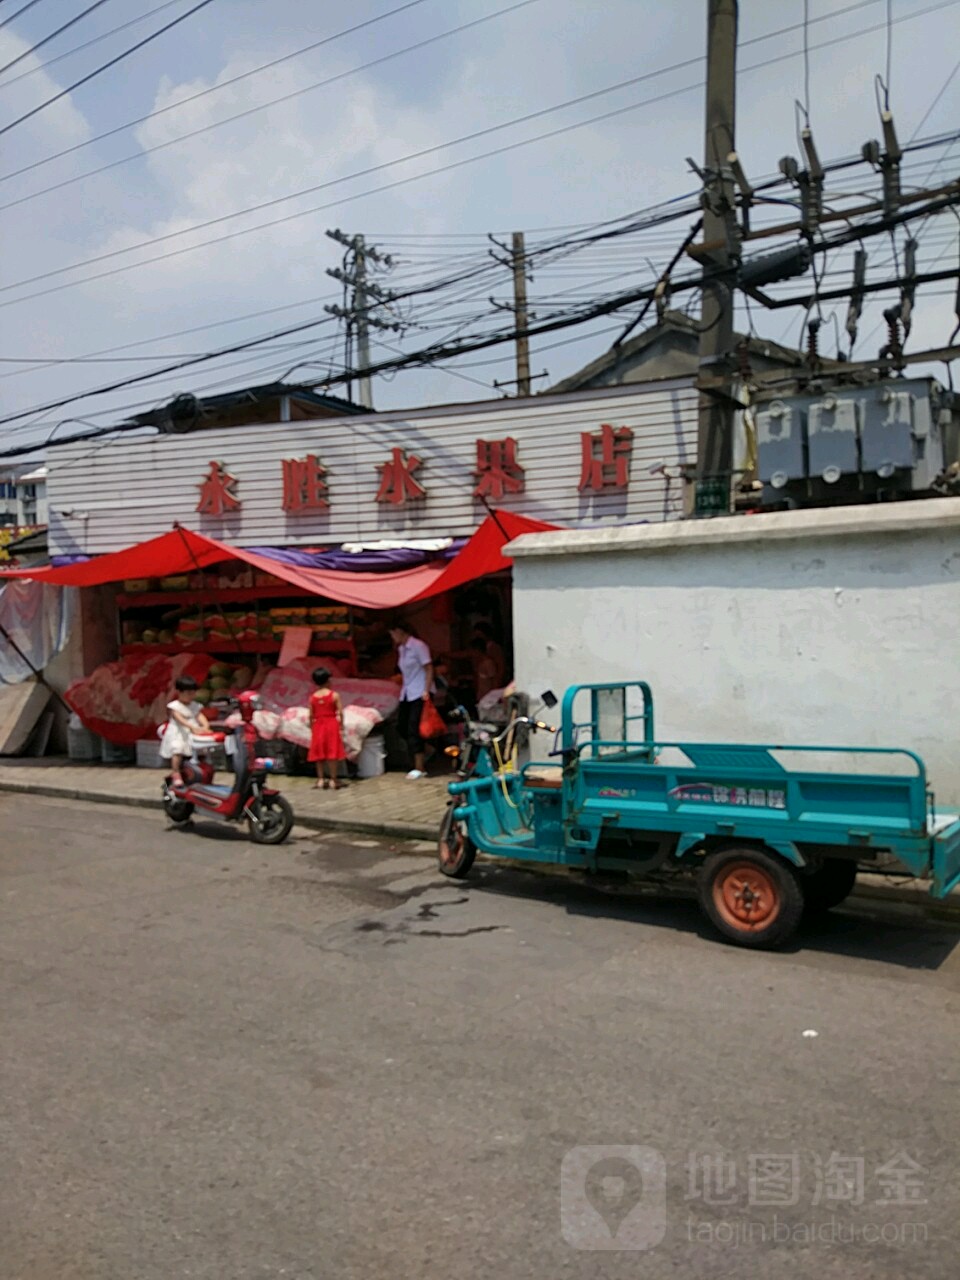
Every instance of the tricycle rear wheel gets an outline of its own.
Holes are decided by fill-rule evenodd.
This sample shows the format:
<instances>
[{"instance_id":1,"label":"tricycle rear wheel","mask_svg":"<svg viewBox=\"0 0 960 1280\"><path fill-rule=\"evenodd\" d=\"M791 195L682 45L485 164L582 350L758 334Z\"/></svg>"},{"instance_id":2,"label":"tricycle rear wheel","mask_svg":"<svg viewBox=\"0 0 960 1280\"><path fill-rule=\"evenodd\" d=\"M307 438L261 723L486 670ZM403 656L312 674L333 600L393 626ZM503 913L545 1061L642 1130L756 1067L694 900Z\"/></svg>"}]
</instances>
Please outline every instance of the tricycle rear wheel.
<instances>
[{"instance_id":1,"label":"tricycle rear wheel","mask_svg":"<svg viewBox=\"0 0 960 1280\"><path fill-rule=\"evenodd\" d=\"M841 858L826 858L819 867L802 881L807 915L821 914L839 905L848 897L854 886L857 873L857 865L854 860Z\"/></svg>"},{"instance_id":2,"label":"tricycle rear wheel","mask_svg":"<svg viewBox=\"0 0 960 1280\"><path fill-rule=\"evenodd\" d=\"M749 847L728 847L710 854L702 865L698 881L698 894L701 907L708 918L724 936L742 946L753 948L771 948L784 944L795 931L803 914L804 896L796 870L779 857L759 848Z\"/></svg>"},{"instance_id":3,"label":"tricycle rear wheel","mask_svg":"<svg viewBox=\"0 0 960 1280\"><path fill-rule=\"evenodd\" d=\"M447 809L441 822L438 839L438 867L441 873L451 878L465 878L473 865L476 854L476 847L467 835L464 824L454 819L454 805L450 804Z\"/></svg>"}]
</instances>

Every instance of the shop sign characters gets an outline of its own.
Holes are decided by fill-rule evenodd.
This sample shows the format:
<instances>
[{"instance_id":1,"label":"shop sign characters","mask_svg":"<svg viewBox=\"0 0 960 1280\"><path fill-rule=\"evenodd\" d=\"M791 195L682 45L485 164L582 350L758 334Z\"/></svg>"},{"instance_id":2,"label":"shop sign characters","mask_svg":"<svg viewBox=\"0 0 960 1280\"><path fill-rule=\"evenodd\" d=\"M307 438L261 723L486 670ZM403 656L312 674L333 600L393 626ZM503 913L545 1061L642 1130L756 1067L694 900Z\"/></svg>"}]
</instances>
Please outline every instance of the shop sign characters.
<instances>
[{"instance_id":1,"label":"shop sign characters","mask_svg":"<svg viewBox=\"0 0 960 1280\"><path fill-rule=\"evenodd\" d=\"M220 517L231 512L238 511L242 503L235 493L237 481L226 469L223 463L212 460L209 464L209 473L199 486L200 496L196 509L198 513Z\"/></svg>"},{"instance_id":2,"label":"shop sign characters","mask_svg":"<svg viewBox=\"0 0 960 1280\"><path fill-rule=\"evenodd\" d=\"M625 426L615 429L611 424L602 424L599 432L581 432L581 447L582 453L579 492L590 491L600 492L611 489L625 490L628 486L633 437L633 430Z\"/></svg>"},{"instance_id":3,"label":"shop sign characters","mask_svg":"<svg viewBox=\"0 0 960 1280\"><path fill-rule=\"evenodd\" d=\"M282 477L283 481L282 510L291 513L326 511L330 508L326 477L327 470L316 455L310 454L303 458L282 459Z\"/></svg>"},{"instance_id":4,"label":"shop sign characters","mask_svg":"<svg viewBox=\"0 0 960 1280\"><path fill-rule=\"evenodd\" d=\"M525 489L525 471L517 459L517 440L511 437L498 440L477 440L477 463L475 471L477 483L473 493L474 498L500 500L507 494L522 494Z\"/></svg>"},{"instance_id":5,"label":"shop sign characters","mask_svg":"<svg viewBox=\"0 0 960 1280\"><path fill-rule=\"evenodd\" d=\"M579 492L625 491L629 484L634 432L631 427L602 424L597 430L581 431L581 464ZM526 492L526 471L519 459L519 441L513 436L496 439L477 438L472 498L497 502ZM282 483L281 509L290 514L325 513L330 510L328 470L316 453L280 460ZM389 458L375 466L379 479L375 502L397 508L428 499L427 491L416 475L424 465L424 458L397 445L390 449ZM219 518L239 511L241 507L237 478L228 471L225 462L210 461L207 473L199 487L198 513Z\"/></svg>"},{"instance_id":6,"label":"shop sign characters","mask_svg":"<svg viewBox=\"0 0 960 1280\"><path fill-rule=\"evenodd\" d=\"M395 447L391 451L391 460L377 466L381 476L380 485L376 495L376 502L400 506L404 505L409 501L424 500L427 496L426 491L413 474L422 464L422 459L412 454L406 456L403 448Z\"/></svg>"}]
</instances>

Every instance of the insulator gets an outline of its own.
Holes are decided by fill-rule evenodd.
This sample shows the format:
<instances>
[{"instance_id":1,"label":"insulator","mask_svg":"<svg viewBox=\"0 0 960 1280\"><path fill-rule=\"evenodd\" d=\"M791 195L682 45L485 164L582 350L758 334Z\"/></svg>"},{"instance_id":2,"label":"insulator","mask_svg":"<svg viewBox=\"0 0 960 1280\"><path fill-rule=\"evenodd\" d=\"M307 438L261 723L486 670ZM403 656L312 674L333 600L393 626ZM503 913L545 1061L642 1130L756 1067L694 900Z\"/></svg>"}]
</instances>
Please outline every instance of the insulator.
<instances>
[{"instance_id":1,"label":"insulator","mask_svg":"<svg viewBox=\"0 0 960 1280\"><path fill-rule=\"evenodd\" d=\"M900 333L900 307L893 307L884 311L883 316L887 325L888 333L887 343L881 352L881 356L889 356L894 364L898 364L901 360L902 354L902 343Z\"/></svg>"},{"instance_id":2,"label":"insulator","mask_svg":"<svg viewBox=\"0 0 960 1280\"><path fill-rule=\"evenodd\" d=\"M819 347L819 332L822 322L818 317L810 320L807 329L808 342L807 345L807 352L808 360L811 365L815 365L819 363L820 356Z\"/></svg>"}]
</instances>

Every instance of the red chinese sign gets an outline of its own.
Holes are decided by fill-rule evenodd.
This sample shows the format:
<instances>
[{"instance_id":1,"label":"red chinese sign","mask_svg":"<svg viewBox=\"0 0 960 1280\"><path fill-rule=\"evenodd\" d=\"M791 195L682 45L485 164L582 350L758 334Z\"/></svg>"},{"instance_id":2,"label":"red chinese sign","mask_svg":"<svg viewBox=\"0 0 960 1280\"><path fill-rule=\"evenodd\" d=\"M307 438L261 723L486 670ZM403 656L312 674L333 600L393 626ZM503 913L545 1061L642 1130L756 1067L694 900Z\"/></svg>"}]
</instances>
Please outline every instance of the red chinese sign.
<instances>
[{"instance_id":1,"label":"red chinese sign","mask_svg":"<svg viewBox=\"0 0 960 1280\"><path fill-rule=\"evenodd\" d=\"M522 493L525 489L525 472L517 460L517 442L513 437L500 440L477 440L477 462L476 471L477 481L473 497L500 500L508 493Z\"/></svg>"},{"instance_id":2,"label":"red chinese sign","mask_svg":"<svg viewBox=\"0 0 960 1280\"><path fill-rule=\"evenodd\" d=\"M608 424L603 424L598 433L586 432L581 433L581 445L582 453L579 492L590 490L599 492L608 489L625 489L628 485L633 436L632 429L624 426L616 429Z\"/></svg>"},{"instance_id":3,"label":"red chinese sign","mask_svg":"<svg viewBox=\"0 0 960 1280\"><path fill-rule=\"evenodd\" d=\"M200 496L196 509L197 513L219 516L238 510L241 505L240 499L235 495L236 479L228 473L222 463L212 460L209 465L209 473L199 486Z\"/></svg>"},{"instance_id":4,"label":"red chinese sign","mask_svg":"<svg viewBox=\"0 0 960 1280\"><path fill-rule=\"evenodd\" d=\"M325 511L329 509L329 501L327 492L326 469L316 455L310 454L301 459L283 459L282 464L283 487L282 510L292 513L311 511Z\"/></svg>"},{"instance_id":5,"label":"red chinese sign","mask_svg":"<svg viewBox=\"0 0 960 1280\"><path fill-rule=\"evenodd\" d=\"M426 499L426 489L414 477L414 473L422 464L422 459L412 454L407 458L402 448L395 447L391 451L391 460L378 466L381 476L380 484L375 500L379 503L387 503L397 506L403 505L408 501Z\"/></svg>"},{"instance_id":6,"label":"red chinese sign","mask_svg":"<svg viewBox=\"0 0 960 1280\"><path fill-rule=\"evenodd\" d=\"M626 490L629 485L634 431L631 427L602 424L598 430L581 432L581 468L578 491ZM515 437L476 440L473 498L497 501L526 492L526 473L518 458L519 446ZM311 453L303 457L281 459L282 510L290 514L325 512L331 509L326 468L318 455ZM374 501L396 507L427 499L428 493L416 476L425 460L399 447L392 447L389 459L377 465L379 482ZM238 482L222 462L212 460L200 485L196 512L218 518L241 510L241 501L237 494Z\"/></svg>"}]
</instances>

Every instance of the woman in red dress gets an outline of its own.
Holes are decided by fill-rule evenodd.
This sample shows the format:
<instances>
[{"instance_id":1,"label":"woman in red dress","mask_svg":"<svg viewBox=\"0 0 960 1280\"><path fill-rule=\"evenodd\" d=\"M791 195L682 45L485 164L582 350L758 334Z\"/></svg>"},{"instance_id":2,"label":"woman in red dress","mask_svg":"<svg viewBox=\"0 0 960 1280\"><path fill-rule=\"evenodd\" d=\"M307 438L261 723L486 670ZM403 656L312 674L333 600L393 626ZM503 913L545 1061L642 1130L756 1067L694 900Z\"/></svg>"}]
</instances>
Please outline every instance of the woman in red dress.
<instances>
[{"instance_id":1,"label":"woman in red dress","mask_svg":"<svg viewBox=\"0 0 960 1280\"><path fill-rule=\"evenodd\" d=\"M328 686L332 675L327 668L319 667L313 673L313 680L318 687L309 700L311 739L308 760L315 763L317 777L316 788L328 789L331 781L334 789L339 789L339 762L345 758L342 734L343 722L343 712L340 696Z\"/></svg>"}]
</instances>

